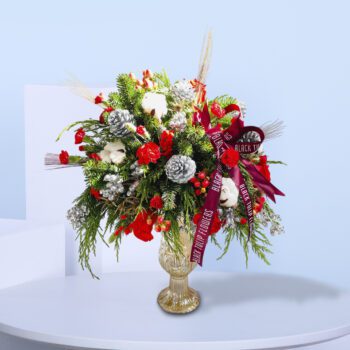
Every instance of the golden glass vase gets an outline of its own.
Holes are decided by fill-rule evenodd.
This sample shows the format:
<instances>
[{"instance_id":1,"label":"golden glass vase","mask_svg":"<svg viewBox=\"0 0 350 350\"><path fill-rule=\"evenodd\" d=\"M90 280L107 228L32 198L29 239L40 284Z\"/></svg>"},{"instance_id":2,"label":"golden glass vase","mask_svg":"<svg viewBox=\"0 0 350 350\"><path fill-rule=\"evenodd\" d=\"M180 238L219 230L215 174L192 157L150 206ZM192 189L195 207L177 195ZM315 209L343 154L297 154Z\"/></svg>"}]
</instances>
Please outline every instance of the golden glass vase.
<instances>
[{"instance_id":1,"label":"golden glass vase","mask_svg":"<svg viewBox=\"0 0 350 350\"><path fill-rule=\"evenodd\" d=\"M159 293L157 301L161 308L168 313L179 314L185 314L193 311L200 305L200 298L198 292L188 286L188 274L196 267L196 263L190 261L191 248L192 242L190 236L182 226L180 232L180 237L182 245L182 253L174 253L164 238L162 238L160 247L159 256L160 264L164 270L170 274L170 282L168 287L164 289Z\"/></svg>"}]
</instances>

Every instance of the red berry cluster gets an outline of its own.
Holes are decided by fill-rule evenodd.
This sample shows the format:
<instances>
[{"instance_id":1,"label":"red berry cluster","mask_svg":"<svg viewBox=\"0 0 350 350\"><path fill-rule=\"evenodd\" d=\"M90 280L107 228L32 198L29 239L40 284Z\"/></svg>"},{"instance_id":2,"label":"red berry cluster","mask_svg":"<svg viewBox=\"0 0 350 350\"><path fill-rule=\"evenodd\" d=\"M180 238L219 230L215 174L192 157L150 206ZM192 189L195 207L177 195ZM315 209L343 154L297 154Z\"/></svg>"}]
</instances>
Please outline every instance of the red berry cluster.
<instances>
[{"instance_id":1,"label":"red berry cluster","mask_svg":"<svg viewBox=\"0 0 350 350\"><path fill-rule=\"evenodd\" d=\"M165 219L161 216L158 216L156 221L155 228L154 228L156 232L167 232L169 231L171 227L171 223L170 220L163 220Z\"/></svg>"},{"instance_id":2,"label":"red berry cluster","mask_svg":"<svg viewBox=\"0 0 350 350\"><path fill-rule=\"evenodd\" d=\"M193 185L195 189L195 194L198 196L202 195L200 194L205 194L207 190L207 187L210 185L209 176L207 176L206 172L202 171L198 173L196 177L194 177L189 180Z\"/></svg>"}]
</instances>

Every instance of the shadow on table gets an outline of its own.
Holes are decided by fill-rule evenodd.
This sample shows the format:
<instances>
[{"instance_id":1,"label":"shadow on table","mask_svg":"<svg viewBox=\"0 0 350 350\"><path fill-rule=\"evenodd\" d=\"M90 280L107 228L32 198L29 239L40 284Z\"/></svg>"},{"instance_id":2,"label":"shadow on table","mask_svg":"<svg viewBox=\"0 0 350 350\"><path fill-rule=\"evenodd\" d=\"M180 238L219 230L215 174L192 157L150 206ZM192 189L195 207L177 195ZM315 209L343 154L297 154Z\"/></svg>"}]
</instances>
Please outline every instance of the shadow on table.
<instances>
[{"instance_id":1,"label":"shadow on table","mask_svg":"<svg viewBox=\"0 0 350 350\"><path fill-rule=\"evenodd\" d=\"M200 279L193 284L194 288L200 291L205 298L206 304L230 304L258 300L278 299L302 302L310 299L319 298L336 298L341 292L340 290L319 282L297 277L277 275L261 274L243 276L241 275L236 276L227 274L217 275L215 281L211 280Z\"/></svg>"}]
</instances>

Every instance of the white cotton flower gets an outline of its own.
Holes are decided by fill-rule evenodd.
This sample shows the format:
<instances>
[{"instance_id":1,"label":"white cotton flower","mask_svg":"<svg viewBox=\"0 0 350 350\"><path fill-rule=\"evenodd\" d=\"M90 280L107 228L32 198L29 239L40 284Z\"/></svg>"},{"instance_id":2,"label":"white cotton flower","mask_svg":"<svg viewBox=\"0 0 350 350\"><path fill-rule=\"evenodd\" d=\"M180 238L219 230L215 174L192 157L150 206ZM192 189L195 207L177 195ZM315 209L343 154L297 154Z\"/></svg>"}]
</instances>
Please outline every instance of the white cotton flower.
<instances>
[{"instance_id":1,"label":"white cotton flower","mask_svg":"<svg viewBox=\"0 0 350 350\"><path fill-rule=\"evenodd\" d=\"M227 178L223 177L222 180L222 185L220 197L220 205L223 207L234 207L238 204L239 191L233 180L231 178Z\"/></svg>"},{"instance_id":2,"label":"white cotton flower","mask_svg":"<svg viewBox=\"0 0 350 350\"><path fill-rule=\"evenodd\" d=\"M142 102L142 107L146 114L153 114L157 119L161 120L162 117L167 114L167 104L166 100L165 95L156 93L148 92L144 95Z\"/></svg>"},{"instance_id":3,"label":"white cotton flower","mask_svg":"<svg viewBox=\"0 0 350 350\"><path fill-rule=\"evenodd\" d=\"M104 162L111 162L115 164L120 164L125 158L126 157L125 148L124 144L121 141L117 141L112 143L107 143L103 150L99 153L99 155Z\"/></svg>"}]
</instances>

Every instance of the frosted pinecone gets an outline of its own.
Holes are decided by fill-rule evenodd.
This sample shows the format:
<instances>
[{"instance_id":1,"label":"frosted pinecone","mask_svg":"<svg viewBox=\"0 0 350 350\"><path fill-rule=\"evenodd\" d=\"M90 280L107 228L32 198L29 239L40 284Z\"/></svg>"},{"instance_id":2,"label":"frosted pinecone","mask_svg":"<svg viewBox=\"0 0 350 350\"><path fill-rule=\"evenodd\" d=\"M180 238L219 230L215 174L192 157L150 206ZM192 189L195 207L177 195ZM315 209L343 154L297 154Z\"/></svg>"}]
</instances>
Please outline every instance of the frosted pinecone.
<instances>
[{"instance_id":1,"label":"frosted pinecone","mask_svg":"<svg viewBox=\"0 0 350 350\"><path fill-rule=\"evenodd\" d=\"M226 222L225 227L228 228L234 228L236 225L235 217L233 208L228 208L227 210L226 208L222 216L226 219Z\"/></svg>"},{"instance_id":2,"label":"frosted pinecone","mask_svg":"<svg viewBox=\"0 0 350 350\"><path fill-rule=\"evenodd\" d=\"M142 175L143 175L144 171L144 170L138 163L138 161L134 162L130 167L132 177L133 176L138 177Z\"/></svg>"},{"instance_id":3,"label":"frosted pinecone","mask_svg":"<svg viewBox=\"0 0 350 350\"><path fill-rule=\"evenodd\" d=\"M176 112L170 121L169 123L169 127L172 129L174 129L181 132L185 130L187 122L186 114L183 112Z\"/></svg>"},{"instance_id":4,"label":"frosted pinecone","mask_svg":"<svg viewBox=\"0 0 350 350\"><path fill-rule=\"evenodd\" d=\"M246 133L237 141L240 142L261 142L260 137L258 133L254 131L250 131Z\"/></svg>"},{"instance_id":5,"label":"frosted pinecone","mask_svg":"<svg viewBox=\"0 0 350 350\"><path fill-rule=\"evenodd\" d=\"M196 171L196 164L190 157L182 155L173 155L167 162L165 168L166 174L169 179L174 182L180 184L185 183L191 179L194 175Z\"/></svg>"},{"instance_id":6,"label":"frosted pinecone","mask_svg":"<svg viewBox=\"0 0 350 350\"><path fill-rule=\"evenodd\" d=\"M105 189L100 190L101 195L105 198L111 201L112 201L120 194L124 192L124 187L122 183L123 181L121 177L119 175L115 174L106 174L103 180L107 182Z\"/></svg>"},{"instance_id":7,"label":"frosted pinecone","mask_svg":"<svg viewBox=\"0 0 350 350\"><path fill-rule=\"evenodd\" d=\"M127 196L130 196L134 194L139 184L139 180L137 180L131 184L127 192Z\"/></svg>"},{"instance_id":8,"label":"frosted pinecone","mask_svg":"<svg viewBox=\"0 0 350 350\"><path fill-rule=\"evenodd\" d=\"M192 102L195 98L195 92L190 82L191 81L185 80L184 80L176 82L173 86L172 85L171 92L175 100L179 102L181 101L188 102Z\"/></svg>"},{"instance_id":9,"label":"frosted pinecone","mask_svg":"<svg viewBox=\"0 0 350 350\"><path fill-rule=\"evenodd\" d=\"M126 136L130 134L130 130L126 127L126 123L134 123L134 116L127 110L122 110L118 109L113 111L109 114L108 120L109 128L111 133L118 137L121 137Z\"/></svg>"},{"instance_id":10,"label":"frosted pinecone","mask_svg":"<svg viewBox=\"0 0 350 350\"><path fill-rule=\"evenodd\" d=\"M70 209L68 210L67 214L67 218L70 222L74 230L80 230L85 222L88 215L89 215L89 211L87 207L84 205L75 205Z\"/></svg>"}]
</instances>

